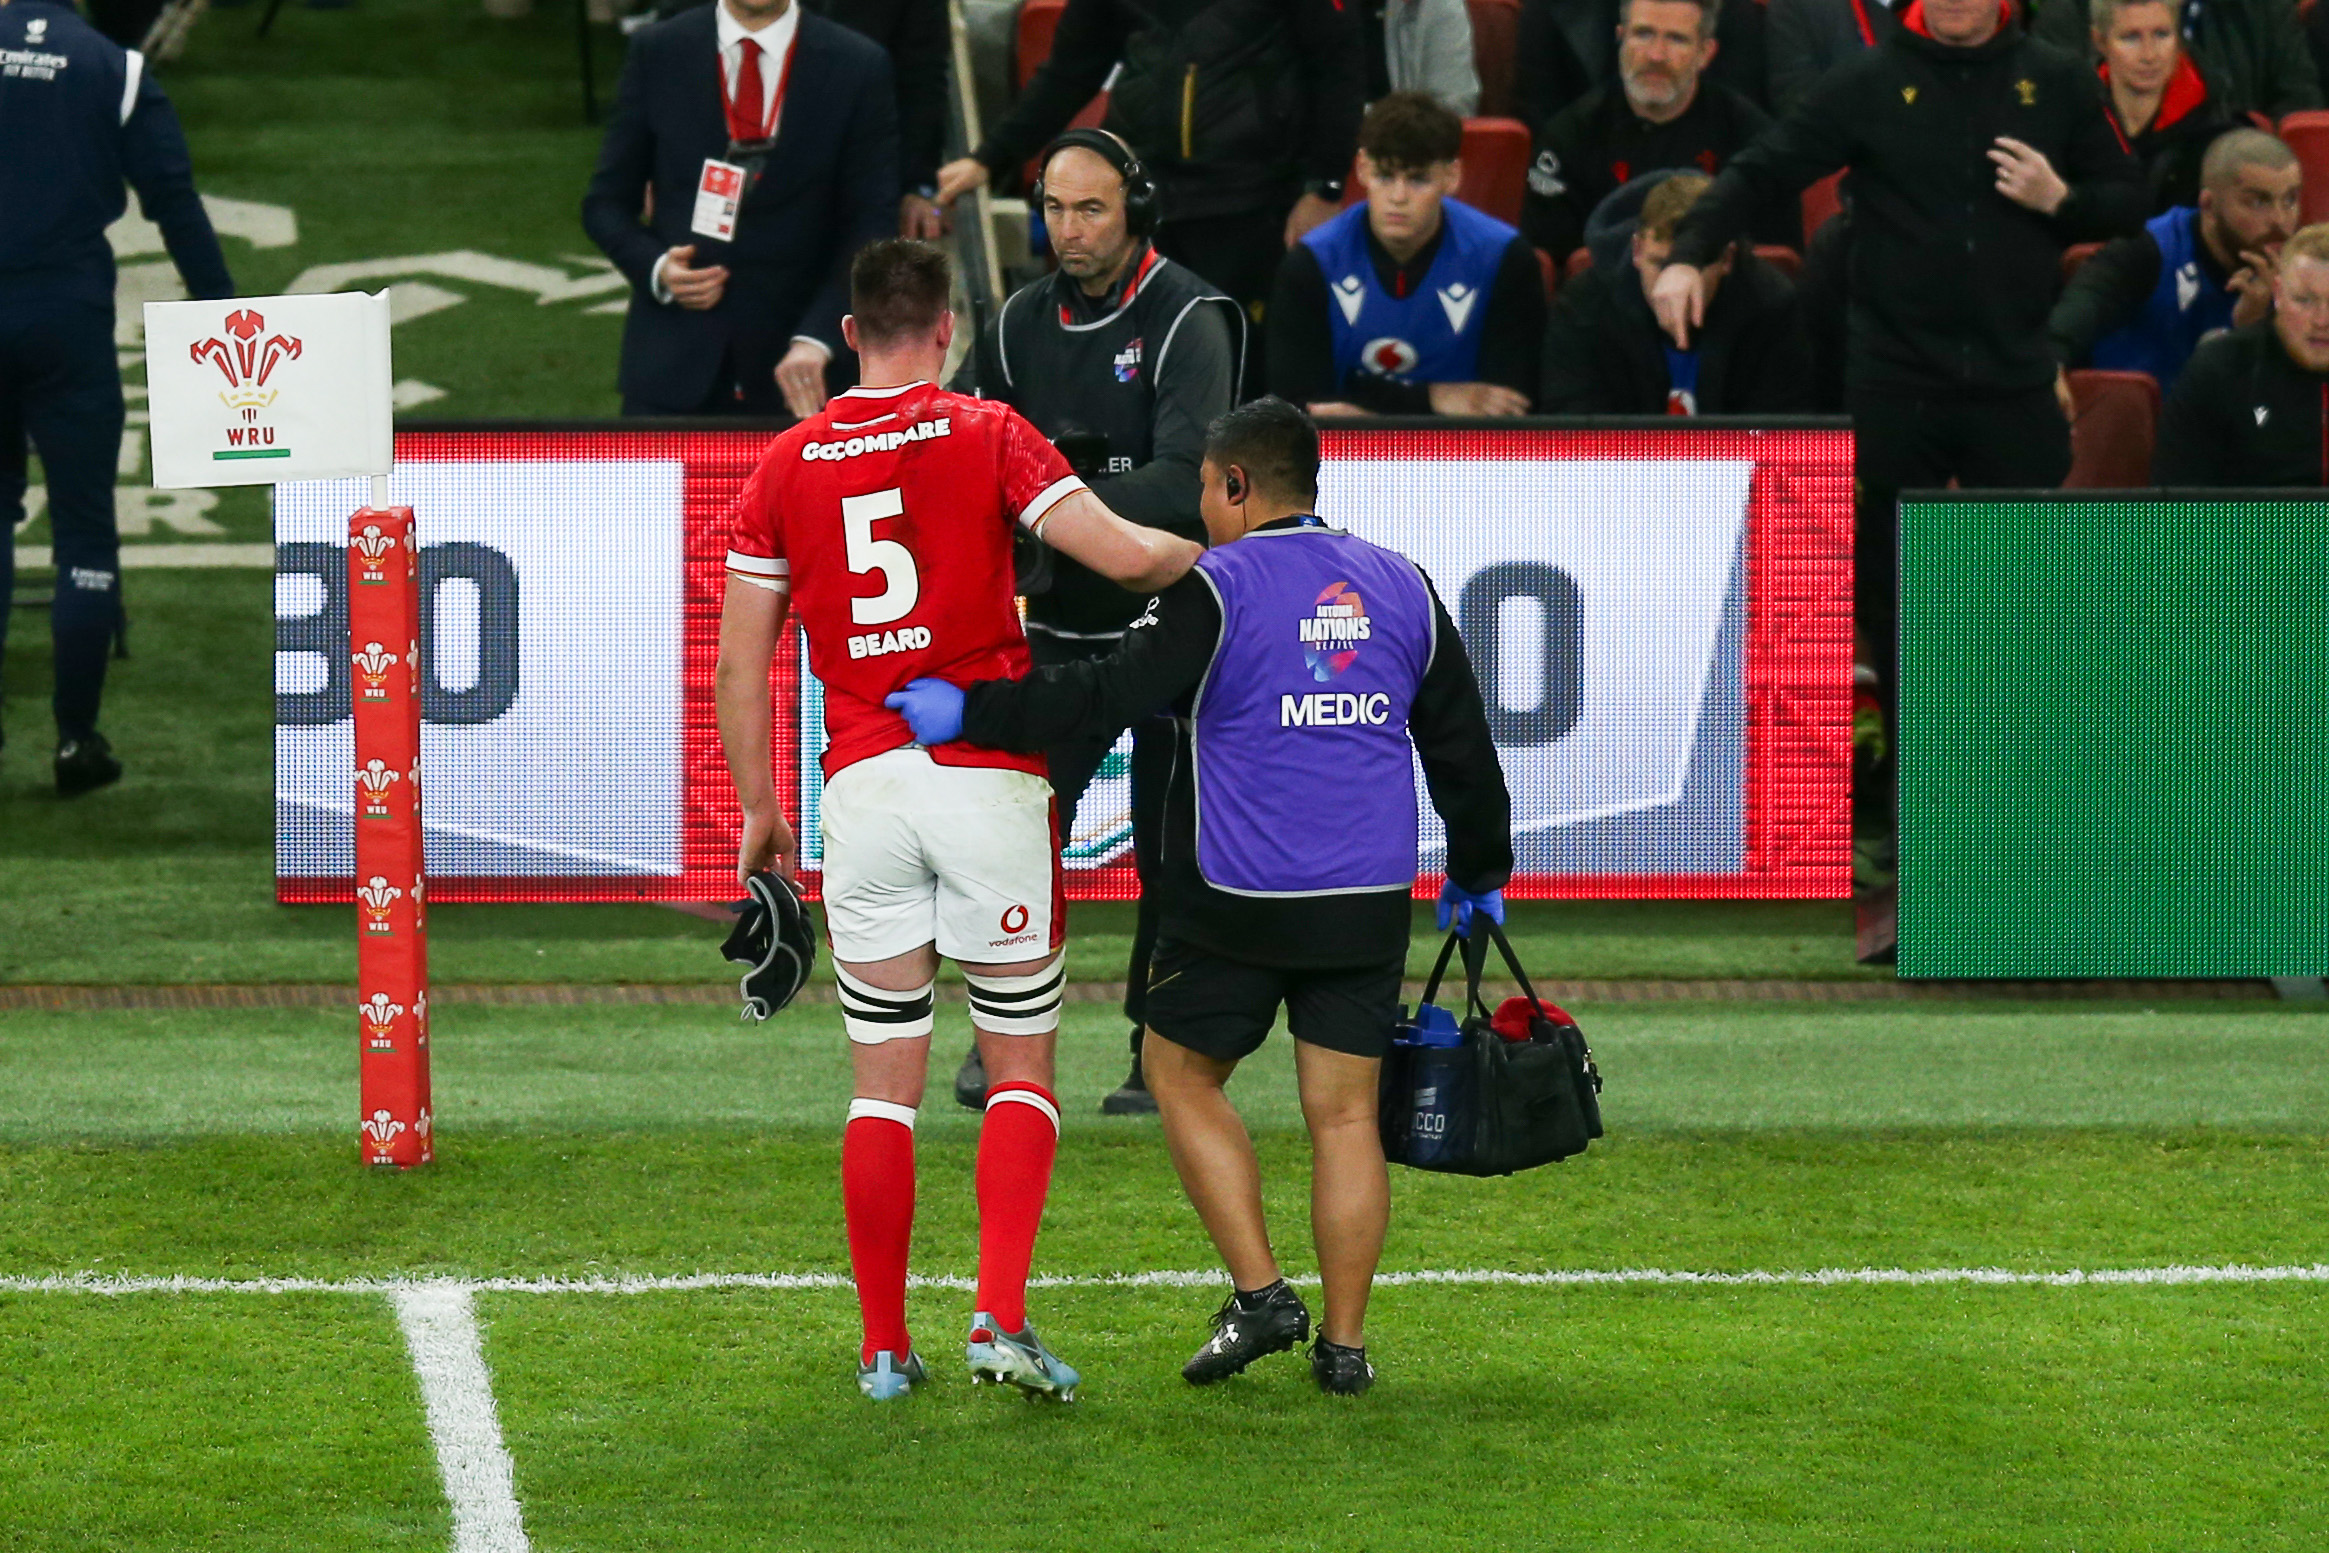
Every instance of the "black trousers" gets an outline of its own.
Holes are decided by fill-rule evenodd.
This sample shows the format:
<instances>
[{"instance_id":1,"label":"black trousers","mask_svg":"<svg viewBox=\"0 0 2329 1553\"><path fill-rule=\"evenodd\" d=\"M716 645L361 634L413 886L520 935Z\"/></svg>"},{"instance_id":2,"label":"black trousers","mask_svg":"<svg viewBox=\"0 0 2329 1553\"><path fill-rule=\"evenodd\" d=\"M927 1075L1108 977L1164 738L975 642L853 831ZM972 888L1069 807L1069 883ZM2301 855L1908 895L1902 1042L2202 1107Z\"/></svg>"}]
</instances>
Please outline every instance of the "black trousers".
<instances>
[{"instance_id":1,"label":"black trousers","mask_svg":"<svg viewBox=\"0 0 2329 1553\"><path fill-rule=\"evenodd\" d=\"M1889 391L1851 390L1846 397L1855 432L1855 620L1889 716L1896 703L1898 608L1898 496L1904 490L1943 488L1953 479L1961 488L2048 489L2060 486L2071 466L2070 432L2049 385L1976 399L1926 397Z\"/></svg>"},{"instance_id":2,"label":"black trousers","mask_svg":"<svg viewBox=\"0 0 2329 1553\"><path fill-rule=\"evenodd\" d=\"M1150 717L1134 728L1131 776L1135 870L1141 884L1133 944L1127 969L1124 1011L1132 1026L1131 1049L1137 1055L1146 1015L1147 984L1157 937L1157 910L1149 888L1156 870L1173 755L1174 730L1168 718ZM1116 729L1054 747L1045 752L1058 805L1058 820L1062 842L1072 833L1076 808L1116 740ZM1071 641L1030 630L1030 652L1038 667L1106 658L1116 649L1115 641Z\"/></svg>"},{"instance_id":3,"label":"black trousers","mask_svg":"<svg viewBox=\"0 0 2329 1553\"><path fill-rule=\"evenodd\" d=\"M1264 345L1264 311L1285 252L1283 231L1293 203L1290 199L1259 209L1221 216L1166 221L1153 238L1158 252L1219 289L1243 308L1247 319L1239 402L1262 395L1268 381Z\"/></svg>"},{"instance_id":4,"label":"black trousers","mask_svg":"<svg viewBox=\"0 0 2329 1553\"><path fill-rule=\"evenodd\" d=\"M15 528L24 515L28 442L43 460L56 578L51 622L55 679L53 710L60 742L78 740L96 729L111 644L122 615L114 489L124 423L124 401L114 340L112 307L54 294L0 289L0 652L4 652L14 591Z\"/></svg>"}]
</instances>

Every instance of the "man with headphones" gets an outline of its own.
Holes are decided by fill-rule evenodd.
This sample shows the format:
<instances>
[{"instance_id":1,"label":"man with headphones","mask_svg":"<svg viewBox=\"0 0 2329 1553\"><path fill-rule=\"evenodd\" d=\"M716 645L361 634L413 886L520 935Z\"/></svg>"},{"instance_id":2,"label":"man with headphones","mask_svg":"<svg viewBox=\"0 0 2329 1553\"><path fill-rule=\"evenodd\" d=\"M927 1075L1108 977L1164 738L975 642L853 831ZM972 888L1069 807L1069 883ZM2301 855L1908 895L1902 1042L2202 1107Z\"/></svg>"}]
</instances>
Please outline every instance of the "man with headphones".
<instances>
[{"instance_id":1,"label":"man with headphones","mask_svg":"<svg viewBox=\"0 0 2329 1553\"><path fill-rule=\"evenodd\" d=\"M1158 190L1133 148L1108 131L1077 128L1059 137L1042 155L1035 199L1059 269L1013 294L981 336L954 387L1004 401L1060 446L1103 502L1130 521L1203 541L1199 476L1207 425L1236 402L1243 353L1244 315L1236 303L1154 249ZM1028 582L1027 633L1037 667L1106 657L1145 602L1064 555L1050 554ZM1152 872L1170 744L1169 730L1135 726L1132 778L1136 864L1144 880ZM1118 737L1111 729L1047 749L1063 844L1073 839L1075 808ZM1139 1035L1153 916L1144 901L1127 980L1133 1059L1128 1081L1102 1103L1105 1114L1153 1111L1139 1064ZM957 1076L956 1098L973 1109L984 1103L985 1078L975 1046Z\"/></svg>"}]
</instances>

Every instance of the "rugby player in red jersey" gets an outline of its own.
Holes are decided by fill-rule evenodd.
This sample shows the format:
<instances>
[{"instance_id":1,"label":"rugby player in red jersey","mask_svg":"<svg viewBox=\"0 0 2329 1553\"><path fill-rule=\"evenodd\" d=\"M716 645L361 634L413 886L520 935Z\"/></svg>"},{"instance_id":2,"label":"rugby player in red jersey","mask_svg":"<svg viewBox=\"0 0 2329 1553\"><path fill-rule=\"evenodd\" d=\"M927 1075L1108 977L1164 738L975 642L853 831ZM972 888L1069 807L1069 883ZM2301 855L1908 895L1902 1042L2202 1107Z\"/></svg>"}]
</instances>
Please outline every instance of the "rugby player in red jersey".
<instances>
[{"instance_id":1,"label":"rugby player in red jersey","mask_svg":"<svg viewBox=\"0 0 2329 1553\"><path fill-rule=\"evenodd\" d=\"M967 1353L973 1377L1070 1400L1079 1377L1037 1339L1025 1315L1025 1285L1057 1143L1052 1057L1063 987L1063 918L1053 804L1042 758L952 744L924 749L884 698L925 675L960 684L1026 675L1031 665L1013 595L1014 524L1126 587L1152 592L1179 578L1201 553L1196 543L1122 520L1090 493L1049 443L1011 408L936 388L955 329L945 255L924 244L894 239L869 246L853 261L847 339L861 357L861 384L771 444L734 508L717 677L719 727L745 820L738 870L794 873L798 848L771 781L769 669L787 612L798 617L824 694L828 737L821 815L826 916L856 1079L842 1153L845 1216L864 1325L858 1384L877 1401L904 1395L925 1376L905 1328L904 1297L914 1198L913 1120L925 1086L937 957L960 964L990 1083L977 1162L981 1265Z\"/></svg>"}]
</instances>

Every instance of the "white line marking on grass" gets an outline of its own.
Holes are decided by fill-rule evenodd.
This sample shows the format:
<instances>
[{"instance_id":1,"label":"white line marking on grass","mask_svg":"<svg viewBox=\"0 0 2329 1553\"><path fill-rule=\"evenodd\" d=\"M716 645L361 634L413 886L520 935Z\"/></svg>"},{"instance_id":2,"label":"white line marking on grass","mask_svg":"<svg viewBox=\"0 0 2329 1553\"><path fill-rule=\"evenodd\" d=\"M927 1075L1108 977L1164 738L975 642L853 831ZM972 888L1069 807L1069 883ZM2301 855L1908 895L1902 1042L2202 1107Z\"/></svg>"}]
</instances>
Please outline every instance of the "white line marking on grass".
<instances>
[{"instance_id":1,"label":"white line marking on grass","mask_svg":"<svg viewBox=\"0 0 2329 1553\"><path fill-rule=\"evenodd\" d=\"M440 1282L399 1286L389 1292L421 1387L427 1422L454 1522L453 1553L528 1553L529 1546L514 1489L514 1468L502 1437L489 1373L483 1357L471 1289L463 1284Z\"/></svg>"},{"instance_id":2,"label":"white line marking on grass","mask_svg":"<svg viewBox=\"0 0 2329 1553\"><path fill-rule=\"evenodd\" d=\"M2033 1271L1998 1268L1840 1268L1809 1270L1698 1271L1646 1268L1519 1271L1493 1269L1388 1271L1377 1275L1377 1286L1478 1286L1565 1287L1631 1286L1732 1287L1937 1286L2164 1286L2210 1284L2329 1283L2329 1264L2304 1265L2202 1265ZM147 1294L319 1293L390 1296L403 1316L406 1298L459 1296L475 1354L474 1320L466 1301L475 1294L635 1294L723 1290L790 1292L844 1291L854 1287L848 1275L824 1273L712 1273L681 1275L400 1280L372 1279L149 1277L88 1273L0 1276L0 1293ZM1036 1276L1031 1287L1057 1289L1214 1287L1227 1276L1214 1270L1167 1270L1121 1274ZM939 1275L912 1278L909 1286L921 1290L971 1291L976 1283L969 1277ZM1296 1276L1289 1282L1315 1286L1315 1276Z\"/></svg>"}]
</instances>

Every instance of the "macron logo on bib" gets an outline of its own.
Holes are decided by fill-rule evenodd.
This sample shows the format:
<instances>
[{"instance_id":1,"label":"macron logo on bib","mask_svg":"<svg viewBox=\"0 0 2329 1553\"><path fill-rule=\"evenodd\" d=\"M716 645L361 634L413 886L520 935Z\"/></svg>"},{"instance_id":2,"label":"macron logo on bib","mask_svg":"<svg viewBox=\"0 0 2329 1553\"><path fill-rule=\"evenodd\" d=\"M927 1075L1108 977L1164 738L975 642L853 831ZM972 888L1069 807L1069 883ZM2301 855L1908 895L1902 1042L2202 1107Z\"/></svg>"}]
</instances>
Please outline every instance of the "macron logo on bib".
<instances>
[{"instance_id":1,"label":"macron logo on bib","mask_svg":"<svg viewBox=\"0 0 2329 1553\"><path fill-rule=\"evenodd\" d=\"M905 429L824 442L807 441L802 444L801 457L803 461L842 460L868 453L892 451L909 442L950 435L950 417L942 417L924 422L919 422Z\"/></svg>"}]
</instances>

